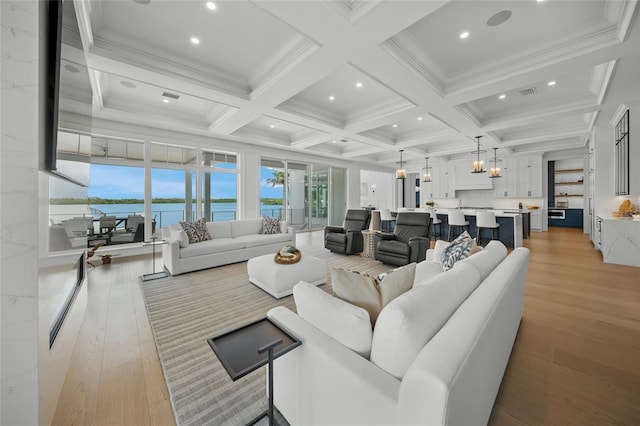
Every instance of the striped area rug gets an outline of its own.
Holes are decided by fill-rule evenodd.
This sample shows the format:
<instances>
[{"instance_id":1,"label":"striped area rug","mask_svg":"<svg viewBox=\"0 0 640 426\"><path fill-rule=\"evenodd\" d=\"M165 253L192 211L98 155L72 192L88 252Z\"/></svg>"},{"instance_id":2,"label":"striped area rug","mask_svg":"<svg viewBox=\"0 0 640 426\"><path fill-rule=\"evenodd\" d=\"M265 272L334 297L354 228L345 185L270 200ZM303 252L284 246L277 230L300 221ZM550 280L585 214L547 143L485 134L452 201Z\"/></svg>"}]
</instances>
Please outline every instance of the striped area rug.
<instances>
[{"instance_id":1,"label":"striped area rug","mask_svg":"<svg viewBox=\"0 0 640 426\"><path fill-rule=\"evenodd\" d=\"M147 309L176 419L177 425L245 425L267 408L265 367L233 382L222 365L207 343L207 339L264 317L269 309L281 305L295 309L292 296L276 299L249 282L245 262L234 264L162 279L141 283ZM391 268L371 259L333 254L326 249L302 247L303 255L311 255L326 259L328 263L328 283L319 287L332 294L329 269L335 267L378 274Z\"/></svg>"}]
</instances>

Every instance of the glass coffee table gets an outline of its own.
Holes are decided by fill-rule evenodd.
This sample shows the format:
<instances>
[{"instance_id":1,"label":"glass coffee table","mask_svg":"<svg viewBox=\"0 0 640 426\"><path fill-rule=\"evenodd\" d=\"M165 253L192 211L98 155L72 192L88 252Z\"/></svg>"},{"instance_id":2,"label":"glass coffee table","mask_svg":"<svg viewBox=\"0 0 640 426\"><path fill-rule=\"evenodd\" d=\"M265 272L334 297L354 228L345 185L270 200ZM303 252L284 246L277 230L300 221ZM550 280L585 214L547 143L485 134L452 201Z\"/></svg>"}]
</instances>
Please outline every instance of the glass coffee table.
<instances>
[{"instance_id":1,"label":"glass coffee table","mask_svg":"<svg viewBox=\"0 0 640 426\"><path fill-rule=\"evenodd\" d=\"M269 364L268 385L268 410L257 417L249 424L255 424L266 416L270 426L274 424L273 385L273 360L285 354L301 345L301 341L291 335L267 318L263 318L247 325L207 340L212 349L233 381L237 380L265 365Z\"/></svg>"}]
</instances>

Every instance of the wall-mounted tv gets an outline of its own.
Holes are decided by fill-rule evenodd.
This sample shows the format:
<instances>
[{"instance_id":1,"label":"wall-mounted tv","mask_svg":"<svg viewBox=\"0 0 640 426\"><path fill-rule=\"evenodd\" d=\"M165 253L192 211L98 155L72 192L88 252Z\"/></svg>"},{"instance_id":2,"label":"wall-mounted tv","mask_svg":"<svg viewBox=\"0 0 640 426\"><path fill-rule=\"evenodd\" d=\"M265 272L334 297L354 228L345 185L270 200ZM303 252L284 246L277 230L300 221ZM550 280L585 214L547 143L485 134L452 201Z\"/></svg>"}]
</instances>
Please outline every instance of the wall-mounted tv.
<instances>
[{"instance_id":1,"label":"wall-mounted tv","mask_svg":"<svg viewBox=\"0 0 640 426\"><path fill-rule=\"evenodd\" d=\"M58 147L58 133L60 128L61 104L65 98L74 98L74 105L81 105L82 114L85 130L91 119L91 89L89 84L88 73L85 62L83 54L73 54L73 61L65 59L65 50L79 48L65 44L65 34L78 30L77 21L72 0L49 0L41 3L44 20L41 24L46 35L43 47L45 52L44 65L41 70L46 79L43 85L45 88L44 129L42 137L43 143L40 152L40 170L82 186L89 186L88 175L78 174L77 165L74 161L62 161ZM83 99L77 100L79 91L89 94L89 100ZM88 162L90 158L79 155L77 161ZM65 64L63 69L61 63Z\"/></svg>"}]
</instances>

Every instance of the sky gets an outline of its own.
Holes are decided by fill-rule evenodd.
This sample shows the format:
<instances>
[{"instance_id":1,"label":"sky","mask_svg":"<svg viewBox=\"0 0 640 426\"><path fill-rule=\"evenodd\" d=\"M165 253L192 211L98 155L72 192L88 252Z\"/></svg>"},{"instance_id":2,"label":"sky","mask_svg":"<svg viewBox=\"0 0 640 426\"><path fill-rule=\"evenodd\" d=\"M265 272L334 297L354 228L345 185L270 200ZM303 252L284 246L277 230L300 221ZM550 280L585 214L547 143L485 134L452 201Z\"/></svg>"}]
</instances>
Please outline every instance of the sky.
<instances>
[{"instance_id":1,"label":"sky","mask_svg":"<svg viewBox=\"0 0 640 426\"><path fill-rule=\"evenodd\" d=\"M144 169L140 167L132 167L92 164L90 172L90 184L88 188L88 196L109 199L120 199L127 198L144 199ZM154 198L184 198L184 186L185 172L181 170L152 169L152 192ZM212 180L212 198L236 198L236 178L235 174L214 173ZM273 170L261 166L261 198L282 198L283 187L272 187L265 182L273 176ZM195 172L192 172L193 191L195 195Z\"/></svg>"}]
</instances>

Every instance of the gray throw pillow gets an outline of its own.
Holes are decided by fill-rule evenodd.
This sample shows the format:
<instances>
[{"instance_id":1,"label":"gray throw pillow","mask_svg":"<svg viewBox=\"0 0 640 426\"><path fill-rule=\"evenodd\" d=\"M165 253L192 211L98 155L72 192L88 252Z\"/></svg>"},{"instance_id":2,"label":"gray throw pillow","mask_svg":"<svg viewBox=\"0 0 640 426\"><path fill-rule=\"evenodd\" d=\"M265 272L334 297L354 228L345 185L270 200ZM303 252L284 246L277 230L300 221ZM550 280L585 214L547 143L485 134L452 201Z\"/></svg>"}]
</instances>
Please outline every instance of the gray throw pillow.
<instances>
[{"instance_id":1,"label":"gray throw pillow","mask_svg":"<svg viewBox=\"0 0 640 426\"><path fill-rule=\"evenodd\" d=\"M442 255L441 262L443 271L447 271L453 267L456 262L469 256L474 245L474 241L466 230L459 236L447 247L445 249Z\"/></svg>"},{"instance_id":2,"label":"gray throw pillow","mask_svg":"<svg viewBox=\"0 0 640 426\"><path fill-rule=\"evenodd\" d=\"M187 235L190 243L195 243L208 240L212 240L206 225L206 221L203 217L195 222L180 222L180 224Z\"/></svg>"},{"instance_id":3,"label":"gray throw pillow","mask_svg":"<svg viewBox=\"0 0 640 426\"><path fill-rule=\"evenodd\" d=\"M276 217L262 216L262 234L277 234L281 233L280 217Z\"/></svg>"}]
</instances>

